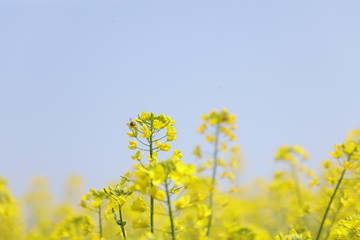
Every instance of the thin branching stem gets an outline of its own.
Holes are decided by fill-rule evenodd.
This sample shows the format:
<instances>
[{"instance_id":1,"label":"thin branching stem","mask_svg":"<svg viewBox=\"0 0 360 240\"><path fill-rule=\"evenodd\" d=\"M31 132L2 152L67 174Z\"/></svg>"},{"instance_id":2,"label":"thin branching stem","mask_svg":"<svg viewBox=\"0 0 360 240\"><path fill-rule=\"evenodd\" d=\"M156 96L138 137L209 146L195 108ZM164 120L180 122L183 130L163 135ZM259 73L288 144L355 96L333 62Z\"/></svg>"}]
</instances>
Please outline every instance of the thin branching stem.
<instances>
[{"instance_id":1,"label":"thin branching stem","mask_svg":"<svg viewBox=\"0 0 360 240\"><path fill-rule=\"evenodd\" d=\"M154 197L152 196L150 196L150 229L151 233L154 233ZM150 136L149 140L150 146L149 145L150 155L151 160L153 156L153 132ZM154 187L153 186L152 180L150 183L150 188ZM151 131L153 130L152 127L152 121L151 124Z\"/></svg>"},{"instance_id":2,"label":"thin branching stem","mask_svg":"<svg viewBox=\"0 0 360 240\"><path fill-rule=\"evenodd\" d=\"M169 188L168 184L168 180L166 180L165 183L165 187L167 200L168 212L170 220L171 230L171 236L172 240L175 240L176 238L175 227L174 223L173 214L171 203Z\"/></svg>"},{"instance_id":3,"label":"thin branching stem","mask_svg":"<svg viewBox=\"0 0 360 240\"><path fill-rule=\"evenodd\" d=\"M125 224L123 220L122 211L122 207L119 203L118 205L119 214L120 222L120 226L122 231L123 239L126 240Z\"/></svg>"},{"instance_id":4,"label":"thin branching stem","mask_svg":"<svg viewBox=\"0 0 360 240\"><path fill-rule=\"evenodd\" d=\"M338 190L341 184L343 179L346 172L346 169L344 168L339 179L332 195L326 209L324 214L319 228L317 233L316 240L318 240L320 239L324 224L330 209L333 201L334 200Z\"/></svg>"},{"instance_id":5,"label":"thin branching stem","mask_svg":"<svg viewBox=\"0 0 360 240\"><path fill-rule=\"evenodd\" d=\"M207 236L210 236L213 215L213 201L215 186L216 180L216 176L218 161L218 149L220 134L220 124L219 122L216 126L215 138L214 145L214 151L213 155L214 161L212 171L212 176L210 189L209 202L209 208L212 212L210 216L209 214L209 218L207 228Z\"/></svg>"}]
</instances>

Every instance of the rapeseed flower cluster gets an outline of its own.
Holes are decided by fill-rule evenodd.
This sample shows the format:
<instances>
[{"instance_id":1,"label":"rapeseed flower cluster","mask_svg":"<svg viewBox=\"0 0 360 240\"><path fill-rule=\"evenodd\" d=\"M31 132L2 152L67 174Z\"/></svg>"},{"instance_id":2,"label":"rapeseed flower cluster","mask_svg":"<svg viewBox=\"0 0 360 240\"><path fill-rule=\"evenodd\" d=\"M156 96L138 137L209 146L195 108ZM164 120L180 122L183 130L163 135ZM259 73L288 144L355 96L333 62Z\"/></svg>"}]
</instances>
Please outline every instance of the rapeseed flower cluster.
<instances>
[{"instance_id":1,"label":"rapeseed flower cluster","mask_svg":"<svg viewBox=\"0 0 360 240\"><path fill-rule=\"evenodd\" d=\"M14 198L5 179L0 178L0 240L106 240L125 239L156 240L160 239L237 240L352 240L360 239L360 184L358 180L360 172L360 129L353 129L341 144L337 144L322 165L321 172L316 172L307 166L310 155L301 145L282 145L276 152L274 158L281 169L275 172L271 180L257 179L248 183L239 183L238 177L242 168L243 159L240 147L236 144L236 117L224 109L218 111L214 110L204 115L198 132L204 136L206 144L197 144L193 152L198 163L190 164L188 159L180 150L173 148L176 138L175 121L167 115L143 112L128 123L129 148L132 153L131 157L134 161L134 166L114 183L99 190L92 189L82 197L77 194L82 191L78 177L70 180L66 190L69 194L62 203L53 201L46 179L38 178L32 181L24 198Z\"/></svg>"}]
</instances>

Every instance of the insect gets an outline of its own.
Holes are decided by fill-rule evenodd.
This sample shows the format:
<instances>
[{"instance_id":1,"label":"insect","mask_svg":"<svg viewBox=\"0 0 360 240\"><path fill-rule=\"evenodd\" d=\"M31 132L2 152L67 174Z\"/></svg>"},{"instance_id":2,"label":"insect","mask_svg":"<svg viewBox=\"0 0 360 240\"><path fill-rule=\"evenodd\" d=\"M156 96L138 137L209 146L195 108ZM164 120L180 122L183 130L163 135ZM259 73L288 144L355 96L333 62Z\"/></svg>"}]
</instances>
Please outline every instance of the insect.
<instances>
[{"instance_id":1,"label":"insect","mask_svg":"<svg viewBox=\"0 0 360 240\"><path fill-rule=\"evenodd\" d=\"M131 117L128 124L128 125L131 129L132 128L136 126L136 123L133 121L132 121Z\"/></svg>"}]
</instances>

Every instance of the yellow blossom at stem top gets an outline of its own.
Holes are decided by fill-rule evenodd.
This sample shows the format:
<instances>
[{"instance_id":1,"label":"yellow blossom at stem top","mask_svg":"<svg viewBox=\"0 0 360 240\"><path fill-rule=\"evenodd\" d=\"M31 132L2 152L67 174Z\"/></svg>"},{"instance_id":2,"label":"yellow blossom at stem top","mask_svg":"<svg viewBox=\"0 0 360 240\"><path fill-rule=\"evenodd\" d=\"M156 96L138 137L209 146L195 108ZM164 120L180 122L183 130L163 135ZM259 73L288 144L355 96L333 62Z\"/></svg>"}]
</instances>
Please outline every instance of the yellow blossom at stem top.
<instances>
[{"instance_id":1,"label":"yellow blossom at stem top","mask_svg":"<svg viewBox=\"0 0 360 240\"><path fill-rule=\"evenodd\" d=\"M305 160L309 158L309 154L303 148L298 145L285 145L280 147L279 148L275 155L275 159L278 160L285 161L289 162L294 165L298 164L299 160Z\"/></svg>"},{"instance_id":2,"label":"yellow blossom at stem top","mask_svg":"<svg viewBox=\"0 0 360 240\"><path fill-rule=\"evenodd\" d=\"M153 122L153 125L154 129L160 129L165 127L166 125L167 124L157 119L156 118Z\"/></svg>"}]
</instances>

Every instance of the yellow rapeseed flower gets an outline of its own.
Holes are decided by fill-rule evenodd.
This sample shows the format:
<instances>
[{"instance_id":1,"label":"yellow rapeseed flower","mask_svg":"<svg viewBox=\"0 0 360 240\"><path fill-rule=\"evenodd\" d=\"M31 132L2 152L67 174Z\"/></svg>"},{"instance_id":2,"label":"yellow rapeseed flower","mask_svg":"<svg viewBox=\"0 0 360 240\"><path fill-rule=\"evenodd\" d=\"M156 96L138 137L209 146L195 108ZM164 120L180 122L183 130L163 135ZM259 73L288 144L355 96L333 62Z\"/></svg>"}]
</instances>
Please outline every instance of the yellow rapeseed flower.
<instances>
[{"instance_id":1,"label":"yellow rapeseed flower","mask_svg":"<svg viewBox=\"0 0 360 240\"><path fill-rule=\"evenodd\" d=\"M355 151L356 147L356 144L353 142L346 142L348 143L344 143L343 149L344 147L344 152L347 154L351 154Z\"/></svg>"},{"instance_id":2,"label":"yellow rapeseed flower","mask_svg":"<svg viewBox=\"0 0 360 240\"><path fill-rule=\"evenodd\" d=\"M182 155L180 150L174 150L173 156L171 158L172 161L177 161L183 158L183 155Z\"/></svg>"},{"instance_id":3,"label":"yellow rapeseed flower","mask_svg":"<svg viewBox=\"0 0 360 240\"><path fill-rule=\"evenodd\" d=\"M156 128L156 130L164 128L166 126L166 122L165 124L164 122L157 119L156 118L153 122L153 126L155 130Z\"/></svg>"},{"instance_id":4,"label":"yellow rapeseed flower","mask_svg":"<svg viewBox=\"0 0 360 240\"><path fill-rule=\"evenodd\" d=\"M160 201L164 201L165 199L166 194L165 191L162 190L156 187L152 187L149 192L150 195L156 199Z\"/></svg>"},{"instance_id":5,"label":"yellow rapeseed flower","mask_svg":"<svg viewBox=\"0 0 360 240\"><path fill-rule=\"evenodd\" d=\"M198 158L202 158L202 156L201 147L198 145L197 144L193 152L191 153L193 154Z\"/></svg>"},{"instance_id":6,"label":"yellow rapeseed flower","mask_svg":"<svg viewBox=\"0 0 360 240\"><path fill-rule=\"evenodd\" d=\"M148 221L145 220L141 218L137 218L139 219L135 219L132 224L132 227L135 229L145 228L149 227L149 225Z\"/></svg>"},{"instance_id":7,"label":"yellow rapeseed flower","mask_svg":"<svg viewBox=\"0 0 360 240\"><path fill-rule=\"evenodd\" d=\"M174 203L175 208L178 210L183 209L189 206L190 202L190 196L188 195L181 197L177 200Z\"/></svg>"},{"instance_id":8,"label":"yellow rapeseed flower","mask_svg":"<svg viewBox=\"0 0 360 240\"><path fill-rule=\"evenodd\" d=\"M196 205L197 214L197 218L200 220L205 218L211 215L211 211L212 210L208 209L207 205L203 204L200 204Z\"/></svg>"},{"instance_id":9,"label":"yellow rapeseed flower","mask_svg":"<svg viewBox=\"0 0 360 240\"><path fill-rule=\"evenodd\" d=\"M141 195L134 201L133 202L131 206L131 210L141 212L145 212L147 209L147 205L145 201L144 202L144 197L145 196Z\"/></svg>"},{"instance_id":10,"label":"yellow rapeseed flower","mask_svg":"<svg viewBox=\"0 0 360 240\"><path fill-rule=\"evenodd\" d=\"M171 145L168 143L163 143L159 141L158 141L156 142L155 143L157 148L161 150L162 151L169 151L171 149Z\"/></svg>"},{"instance_id":11,"label":"yellow rapeseed flower","mask_svg":"<svg viewBox=\"0 0 360 240\"><path fill-rule=\"evenodd\" d=\"M214 142L216 138L215 137L214 135L208 135L205 137L205 141L209 142L210 143Z\"/></svg>"},{"instance_id":12,"label":"yellow rapeseed flower","mask_svg":"<svg viewBox=\"0 0 360 240\"><path fill-rule=\"evenodd\" d=\"M130 146L129 144L128 148L133 150L137 148L137 142L135 141L129 141Z\"/></svg>"},{"instance_id":13,"label":"yellow rapeseed flower","mask_svg":"<svg viewBox=\"0 0 360 240\"><path fill-rule=\"evenodd\" d=\"M139 151L141 150L138 150L135 155L132 156L132 160L133 159L140 161L142 158L144 154Z\"/></svg>"}]
</instances>

